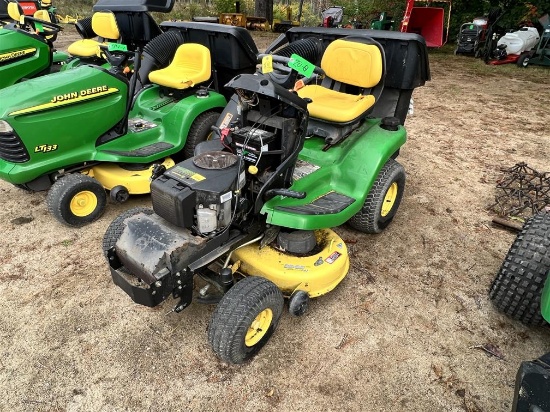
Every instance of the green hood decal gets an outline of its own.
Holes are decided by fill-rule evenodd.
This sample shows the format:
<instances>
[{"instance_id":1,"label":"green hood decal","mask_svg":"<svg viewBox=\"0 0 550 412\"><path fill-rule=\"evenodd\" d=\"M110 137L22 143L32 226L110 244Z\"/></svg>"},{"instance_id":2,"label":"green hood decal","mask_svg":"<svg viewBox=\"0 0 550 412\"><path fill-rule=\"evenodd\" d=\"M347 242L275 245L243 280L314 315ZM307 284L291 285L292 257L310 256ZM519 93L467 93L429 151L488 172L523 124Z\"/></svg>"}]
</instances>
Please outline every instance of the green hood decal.
<instances>
[{"instance_id":1,"label":"green hood decal","mask_svg":"<svg viewBox=\"0 0 550 412\"><path fill-rule=\"evenodd\" d=\"M77 91L57 95L53 95L52 99L46 103L36 105L9 113L9 116L14 116L24 114L33 113L46 110L59 108L61 106L65 106L75 104L109 95L118 92L119 89L105 85L83 89L77 92Z\"/></svg>"}]
</instances>

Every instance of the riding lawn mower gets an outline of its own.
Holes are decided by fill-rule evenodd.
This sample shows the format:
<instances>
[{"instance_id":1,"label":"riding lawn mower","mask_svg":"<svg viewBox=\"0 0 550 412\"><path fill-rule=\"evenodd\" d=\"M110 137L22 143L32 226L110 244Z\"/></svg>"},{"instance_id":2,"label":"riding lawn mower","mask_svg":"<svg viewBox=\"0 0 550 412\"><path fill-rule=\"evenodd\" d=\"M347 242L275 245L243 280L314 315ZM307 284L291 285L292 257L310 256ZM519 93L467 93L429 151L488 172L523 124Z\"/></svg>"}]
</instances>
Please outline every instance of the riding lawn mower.
<instances>
[{"instance_id":1,"label":"riding lawn mower","mask_svg":"<svg viewBox=\"0 0 550 412\"><path fill-rule=\"evenodd\" d=\"M60 70L63 64L67 62L70 56L66 53L55 50L53 44L62 27L55 23L46 9L39 9L31 16L26 15L21 5L15 1L9 1L6 10L12 20L0 28L0 89L24 80Z\"/></svg>"},{"instance_id":2,"label":"riding lawn mower","mask_svg":"<svg viewBox=\"0 0 550 412\"><path fill-rule=\"evenodd\" d=\"M48 209L62 223L73 226L81 226L99 218L107 202L106 189L114 202L124 202L130 195L149 193L151 172L155 164L170 166L176 161L191 156L195 145L212 134L211 128L226 105L228 94L221 86L238 73L255 72L257 49L247 30L221 25L208 25L208 30L174 29L168 24L160 29L149 12L170 12L175 0L151 1L99 0L94 6L94 32L107 32L105 37L112 38L119 32L125 43L108 42L99 46L109 63L107 67L97 64L83 64L71 69L28 80L0 90L0 178L30 191L49 190L47 198Z\"/></svg>"},{"instance_id":3,"label":"riding lawn mower","mask_svg":"<svg viewBox=\"0 0 550 412\"><path fill-rule=\"evenodd\" d=\"M404 168L395 160L406 139L405 121L412 91L430 78L426 44L421 36L409 33L317 28L292 28L283 34L260 56L262 72L238 74L225 85L233 94L213 128L213 139L196 145L194 156L170 167L154 168L151 185L152 208L133 208L115 218L104 235L103 246L114 282L138 304L154 307L171 298L177 299L173 311L180 312L194 301L217 305L208 327L208 339L215 353L225 362L242 363L254 356L272 336L282 314L285 297L292 316L305 314L310 299L329 293L344 279L350 267L346 243L330 228L347 223L363 233L379 233L391 223L402 199L405 182ZM321 43L320 65L304 59L297 53L288 57L271 53L284 45L290 45ZM283 65L299 75L293 88L280 85L281 76L271 76L271 70ZM187 31L188 23L172 23L172 27Z\"/></svg>"}]
</instances>

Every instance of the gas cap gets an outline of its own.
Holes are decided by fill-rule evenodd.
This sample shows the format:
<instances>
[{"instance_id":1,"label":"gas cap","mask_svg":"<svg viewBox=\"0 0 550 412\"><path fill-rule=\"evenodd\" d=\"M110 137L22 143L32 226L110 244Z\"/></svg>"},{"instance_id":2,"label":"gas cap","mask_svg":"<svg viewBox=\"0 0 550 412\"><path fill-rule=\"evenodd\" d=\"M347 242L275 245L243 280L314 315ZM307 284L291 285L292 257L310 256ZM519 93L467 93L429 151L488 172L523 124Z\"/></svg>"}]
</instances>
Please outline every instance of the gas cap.
<instances>
[{"instance_id":1,"label":"gas cap","mask_svg":"<svg viewBox=\"0 0 550 412\"><path fill-rule=\"evenodd\" d=\"M400 124L400 120L396 117L384 117L381 121L381 125L380 127L386 130L391 131L397 131Z\"/></svg>"}]
</instances>

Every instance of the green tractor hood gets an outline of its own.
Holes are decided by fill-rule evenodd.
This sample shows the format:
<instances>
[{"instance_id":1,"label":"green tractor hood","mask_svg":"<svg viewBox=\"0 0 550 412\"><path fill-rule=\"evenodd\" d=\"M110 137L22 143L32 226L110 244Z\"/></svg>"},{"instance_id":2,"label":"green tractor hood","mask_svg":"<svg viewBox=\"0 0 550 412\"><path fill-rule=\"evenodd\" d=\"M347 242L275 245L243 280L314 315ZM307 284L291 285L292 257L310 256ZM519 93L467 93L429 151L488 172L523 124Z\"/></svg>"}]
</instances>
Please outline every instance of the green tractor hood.
<instances>
[{"instance_id":1,"label":"green tractor hood","mask_svg":"<svg viewBox=\"0 0 550 412\"><path fill-rule=\"evenodd\" d=\"M117 77L98 67L82 66L72 70L36 78L0 90L0 99L3 103L0 109L0 121L6 122L13 130L11 137L13 150L6 153L0 153L0 178L16 184L31 180L49 171L90 160L90 153L94 152L97 138L112 128L123 118L126 108L128 84L125 80ZM17 175L16 181L11 175Z\"/></svg>"},{"instance_id":2,"label":"green tractor hood","mask_svg":"<svg viewBox=\"0 0 550 412\"><path fill-rule=\"evenodd\" d=\"M50 48L45 41L37 35L28 32L17 28L13 25L8 25L0 29L0 89L14 84L24 77L33 77L38 74L49 68L52 62L52 54Z\"/></svg>"}]
</instances>

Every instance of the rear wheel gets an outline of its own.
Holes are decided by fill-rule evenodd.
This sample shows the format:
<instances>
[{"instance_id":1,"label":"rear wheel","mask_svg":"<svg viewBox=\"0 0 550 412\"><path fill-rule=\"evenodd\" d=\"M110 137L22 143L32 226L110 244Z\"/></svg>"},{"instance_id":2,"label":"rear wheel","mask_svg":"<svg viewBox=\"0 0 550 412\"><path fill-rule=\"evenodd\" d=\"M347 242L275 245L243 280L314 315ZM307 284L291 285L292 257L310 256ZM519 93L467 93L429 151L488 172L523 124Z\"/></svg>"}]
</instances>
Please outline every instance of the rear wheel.
<instances>
[{"instance_id":1,"label":"rear wheel","mask_svg":"<svg viewBox=\"0 0 550 412\"><path fill-rule=\"evenodd\" d=\"M104 235L102 245L102 249L105 256L107 256L107 252L114 246L122 234L125 227L124 221L128 218L137 214L142 213L149 215L153 214L153 210L149 208L141 207L136 207L126 211L122 213L113 220L108 227Z\"/></svg>"},{"instance_id":2,"label":"rear wheel","mask_svg":"<svg viewBox=\"0 0 550 412\"><path fill-rule=\"evenodd\" d=\"M361 210L348 221L351 226L357 230L366 233L373 234L382 232L390 223L393 219L396 213L402 199L405 185L405 172L403 166L393 159L390 158L382 168L379 173L369 193Z\"/></svg>"},{"instance_id":3,"label":"rear wheel","mask_svg":"<svg viewBox=\"0 0 550 412\"><path fill-rule=\"evenodd\" d=\"M261 277L249 276L238 282L223 296L212 317L208 329L208 339L214 351L223 361L237 364L242 363L255 355L267 342L276 328L283 310L284 301L282 293L274 283Z\"/></svg>"},{"instance_id":4,"label":"rear wheel","mask_svg":"<svg viewBox=\"0 0 550 412\"><path fill-rule=\"evenodd\" d=\"M79 227L92 222L99 218L103 214L106 204L107 198L105 190L97 180L82 174L77 173L66 175L57 180L50 189L47 196L47 205L49 210L56 218L60 222L69 226Z\"/></svg>"},{"instance_id":5,"label":"rear wheel","mask_svg":"<svg viewBox=\"0 0 550 412\"><path fill-rule=\"evenodd\" d=\"M211 139L212 133L211 127L215 124L220 115L218 112L206 112L198 116L192 124L186 139L186 142L183 149L185 159L190 158L194 156L195 147L200 143Z\"/></svg>"},{"instance_id":6,"label":"rear wheel","mask_svg":"<svg viewBox=\"0 0 550 412\"><path fill-rule=\"evenodd\" d=\"M518 320L527 325L541 325L545 323L541 313L540 303L543 289L550 269L550 214L543 213L534 216L527 221L511 246L499 271L490 288L489 295L494 304L498 309L514 319Z\"/></svg>"}]
</instances>

